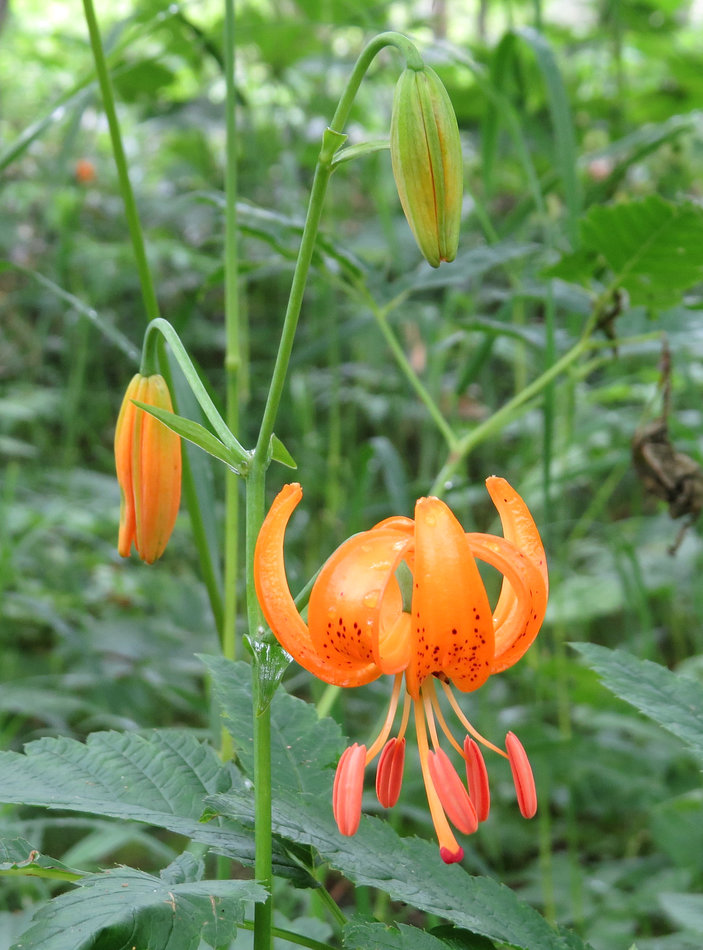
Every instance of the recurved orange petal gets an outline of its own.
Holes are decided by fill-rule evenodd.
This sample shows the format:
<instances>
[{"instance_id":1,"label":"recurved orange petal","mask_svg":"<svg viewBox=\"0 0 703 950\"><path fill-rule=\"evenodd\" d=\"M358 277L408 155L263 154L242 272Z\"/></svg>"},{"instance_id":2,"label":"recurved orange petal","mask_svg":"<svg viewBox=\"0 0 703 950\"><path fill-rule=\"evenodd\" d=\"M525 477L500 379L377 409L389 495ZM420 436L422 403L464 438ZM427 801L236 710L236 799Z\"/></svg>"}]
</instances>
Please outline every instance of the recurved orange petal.
<instances>
[{"instance_id":1,"label":"recurved orange petal","mask_svg":"<svg viewBox=\"0 0 703 950\"><path fill-rule=\"evenodd\" d=\"M284 649L304 668L323 681L340 686L364 685L379 676L379 669L372 663L358 661L350 665L340 663L336 654L328 656L318 653L307 626L298 612L288 586L285 570L283 546L285 530L290 516L302 497L300 484L294 483L283 487L275 499L264 521L256 543L254 559L254 577L257 596L266 620Z\"/></svg>"},{"instance_id":2,"label":"recurved orange petal","mask_svg":"<svg viewBox=\"0 0 703 950\"><path fill-rule=\"evenodd\" d=\"M401 672L408 664L410 653L410 642L403 619L401 593L394 573L412 540L390 527L363 532L347 540L331 556L323 567L312 590L308 612L308 624L311 640L317 653L343 668L369 664L375 664L376 674Z\"/></svg>"},{"instance_id":3,"label":"recurved orange petal","mask_svg":"<svg viewBox=\"0 0 703 950\"><path fill-rule=\"evenodd\" d=\"M462 692L479 688L489 675L494 652L493 622L486 592L462 527L450 510L440 499L430 497L418 500L415 511L415 532L414 585L412 604L412 659L406 671L407 692L417 699L422 681L430 674L444 672Z\"/></svg>"},{"instance_id":4,"label":"recurved orange petal","mask_svg":"<svg viewBox=\"0 0 703 950\"><path fill-rule=\"evenodd\" d=\"M501 630L501 634L496 636L496 650L492 673L501 672L516 662L527 650L540 628L546 611L548 595L548 577L546 557L538 530L526 505L520 496L505 479L493 476L486 481L487 488L500 516L505 538L532 562L537 571L529 585L531 598L530 613L530 628L526 634L519 619L522 611L519 594L506 576L494 614L496 630Z\"/></svg>"},{"instance_id":5,"label":"recurved orange petal","mask_svg":"<svg viewBox=\"0 0 703 950\"><path fill-rule=\"evenodd\" d=\"M501 572L515 597L511 610L496 623L494 614L495 656L491 665L491 674L502 671L512 665L524 654L539 632L546 604L546 595L541 574L535 563L508 541L497 536L474 533L466 534L467 541L475 557L486 562Z\"/></svg>"}]
</instances>

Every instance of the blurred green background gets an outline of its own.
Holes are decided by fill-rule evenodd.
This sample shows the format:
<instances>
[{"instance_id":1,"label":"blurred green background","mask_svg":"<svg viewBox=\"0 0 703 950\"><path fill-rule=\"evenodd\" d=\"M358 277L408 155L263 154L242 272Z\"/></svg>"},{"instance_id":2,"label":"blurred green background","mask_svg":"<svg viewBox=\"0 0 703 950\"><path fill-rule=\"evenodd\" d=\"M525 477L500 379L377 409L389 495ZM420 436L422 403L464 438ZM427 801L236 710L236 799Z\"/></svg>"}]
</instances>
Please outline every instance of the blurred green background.
<instances>
[{"instance_id":1,"label":"blurred green background","mask_svg":"<svg viewBox=\"0 0 703 950\"><path fill-rule=\"evenodd\" d=\"M376 0L260 0L237 5L241 301L248 322L243 444L256 438L320 138L359 50L374 33L393 28L412 36L446 84L457 112L465 158L465 214L457 262L434 272L422 261L400 210L386 150L342 166L332 180L277 433L296 459L305 497L288 535L290 585L297 591L342 539L392 513L412 514L413 499L427 492L445 458L444 441L396 368L373 315L382 306L414 368L458 432L482 422L574 343L607 282L607 261L577 257L589 208L658 196L674 207L699 207L703 193L703 5L679 0L437 3ZM598 950L697 950L703 943L703 907L685 899L703 886L703 796L698 769L677 741L608 693L567 644L576 639L616 646L703 680L703 555L698 526L689 529L674 557L667 552L680 529L632 468L631 443L639 426L661 417L661 331L671 351L670 443L698 463L702 455L703 305L697 280L672 289L664 275L650 299L619 298L600 336L615 336L472 453L448 487L446 497L468 530L496 530L482 479L493 473L507 477L526 499L546 537L553 586L547 624L526 660L463 704L485 736L517 730L533 758L542 807L535 823L519 819L507 769L496 779L492 818L467 850L466 867L504 880L553 921L573 927ZM119 559L115 548L119 503L112 458L114 423L124 389L134 370L146 320L79 0L8 0L0 23L0 677L0 737L7 750L38 736L179 725L204 733L211 727L207 693L197 652L217 652L217 638L184 510L164 559L153 569ZM220 403L223 391L224 97L221 3L122 0L98 6L132 178L163 315L173 323ZM158 866L174 845L140 828L5 807L0 814L0 834L30 836L69 864ZM398 60L390 51L379 57L362 87L348 129L351 143L386 137ZM9 947L49 888L46 882L12 879L0 891L0 948ZM386 683L338 696L332 712L359 742L372 728L386 699ZM394 820L401 831L431 835L418 769L410 769ZM222 523L223 472L200 457L200 476L210 484L215 521ZM288 675L288 688L316 699L321 689L296 667ZM287 896L289 916L308 912L304 892ZM343 898L367 910L375 899L359 890ZM268 480L273 492L292 474L274 466ZM392 907L389 919L414 919L407 908Z\"/></svg>"}]
</instances>

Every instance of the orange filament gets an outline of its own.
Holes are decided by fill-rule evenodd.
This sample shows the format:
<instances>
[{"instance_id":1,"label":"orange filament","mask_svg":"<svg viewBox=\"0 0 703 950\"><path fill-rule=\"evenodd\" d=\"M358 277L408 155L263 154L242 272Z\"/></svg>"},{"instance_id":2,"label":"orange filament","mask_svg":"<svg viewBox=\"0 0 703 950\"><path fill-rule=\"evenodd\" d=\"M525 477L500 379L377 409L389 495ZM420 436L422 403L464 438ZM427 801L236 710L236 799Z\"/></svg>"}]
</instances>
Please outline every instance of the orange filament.
<instances>
[{"instance_id":1,"label":"orange filament","mask_svg":"<svg viewBox=\"0 0 703 950\"><path fill-rule=\"evenodd\" d=\"M369 764L383 747L388 739L396 713L403 678L402 673L395 675L393 689L386 718L377 737L370 747L366 755L366 760L365 764ZM404 718L407 722L405 715L404 710Z\"/></svg>"},{"instance_id":2,"label":"orange filament","mask_svg":"<svg viewBox=\"0 0 703 950\"><path fill-rule=\"evenodd\" d=\"M507 753L495 745L480 734L471 724L462 711L453 693L449 684L443 682L442 684L451 706L464 726L471 735L485 746L505 758L508 758Z\"/></svg>"},{"instance_id":3,"label":"orange filament","mask_svg":"<svg viewBox=\"0 0 703 950\"><path fill-rule=\"evenodd\" d=\"M433 782L428 763L429 750L422 703L416 699L414 703L415 718L418 747L422 772L431 816L440 847L440 856L445 863L452 863L460 861L463 856L463 851L450 828L444 811Z\"/></svg>"},{"instance_id":4,"label":"orange filament","mask_svg":"<svg viewBox=\"0 0 703 950\"><path fill-rule=\"evenodd\" d=\"M440 727L450 743L461 756L464 757L464 752L451 732L448 726L441 710L432 679L428 679L423 686L429 694L432 703L432 707Z\"/></svg>"}]
</instances>

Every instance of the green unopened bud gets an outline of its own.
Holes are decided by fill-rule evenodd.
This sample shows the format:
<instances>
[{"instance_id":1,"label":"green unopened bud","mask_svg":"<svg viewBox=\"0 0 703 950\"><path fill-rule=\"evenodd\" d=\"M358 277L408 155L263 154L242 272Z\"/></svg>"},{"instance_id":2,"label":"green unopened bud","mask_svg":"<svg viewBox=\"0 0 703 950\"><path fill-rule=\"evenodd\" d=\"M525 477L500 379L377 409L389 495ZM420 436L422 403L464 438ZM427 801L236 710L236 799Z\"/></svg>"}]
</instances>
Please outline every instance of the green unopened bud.
<instances>
[{"instance_id":1,"label":"green unopened bud","mask_svg":"<svg viewBox=\"0 0 703 950\"><path fill-rule=\"evenodd\" d=\"M456 255L459 234L463 185L463 166L460 139L456 117L446 89L437 75L431 68L425 66L422 70L406 68L400 76L395 90L390 135L392 167L402 207L419 247L427 261L435 268L442 261L452 261Z\"/></svg>"}]
</instances>

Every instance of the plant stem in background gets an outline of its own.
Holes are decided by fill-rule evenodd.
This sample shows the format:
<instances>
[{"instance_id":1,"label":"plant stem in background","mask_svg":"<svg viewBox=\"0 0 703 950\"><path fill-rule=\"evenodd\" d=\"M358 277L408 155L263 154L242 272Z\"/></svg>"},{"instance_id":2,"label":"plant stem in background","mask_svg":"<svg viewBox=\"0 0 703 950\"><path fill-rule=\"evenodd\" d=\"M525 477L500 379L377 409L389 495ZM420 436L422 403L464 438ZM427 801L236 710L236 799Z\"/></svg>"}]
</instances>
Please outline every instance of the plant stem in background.
<instances>
[{"instance_id":1,"label":"plant stem in background","mask_svg":"<svg viewBox=\"0 0 703 950\"><path fill-rule=\"evenodd\" d=\"M548 369L524 389L521 393L517 394L486 420L459 439L456 450L450 454L431 487L429 494L441 496L449 485L458 467L474 448L491 434L501 428L518 415L518 410L526 403L540 393L558 376L564 372L586 352L589 346L589 338L585 336Z\"/></svg>"},{"instance_id":2,"label":"plant stem in background","mask_svg":"<svg viewBox=\"0 0 703 950\"><path fill-rule=\"evenodd\" d=\"M109 128L113 152L118 174L119 184L134 253L146 315L150 323L160 318L159 306L146 252L142 228L132 188L116 110L114 94L94 7L93 0L83 0L84 11L97 75ZM183 452L183 491L193 527L193 533L217 628L220 632L223 625L222 600L200 515L200 498L187 453ZM160 364L174 401L174 408L179 411L171 371L167 361L163 359Z\"/></svg>"},{"instance_id":3,"label":"plant stem in background","mask_svg":"<svg viewBox=\"0 0 703 950\"><path fill-rule=\"evenodd\" d=\"M226 339L225 362L226 390L226 422L231 433L238 434L241 397L240 374L241 363L236 204L237 196L237 142L235 74L235 13L234 0L225 0L224 61L226 88L225 247L225 319ZM222 637L222 648L224 656L234 660L236 653L236 633L239 532L239 476L228 469L225 476L226 495L224 549L225 558L224 583L224 621ZM229 733L223 731L223 741L229 742Z\"/></svg>"},{"instance_id":4,"label":"plant stem in background","mask_svg":"<svg viewBox=\"0 0 703 950\"><path fill-rule=\"evenodd\" d=\"M83 0L83 4L97 75L109 128L112 146L125 212L135 256L146 313L149 320L156 319L159 315L159 307L148 263L142 229L132 188L117 115L112 84L107 66L98 24L92 0Z\"/></svg>"}]
</instances>

